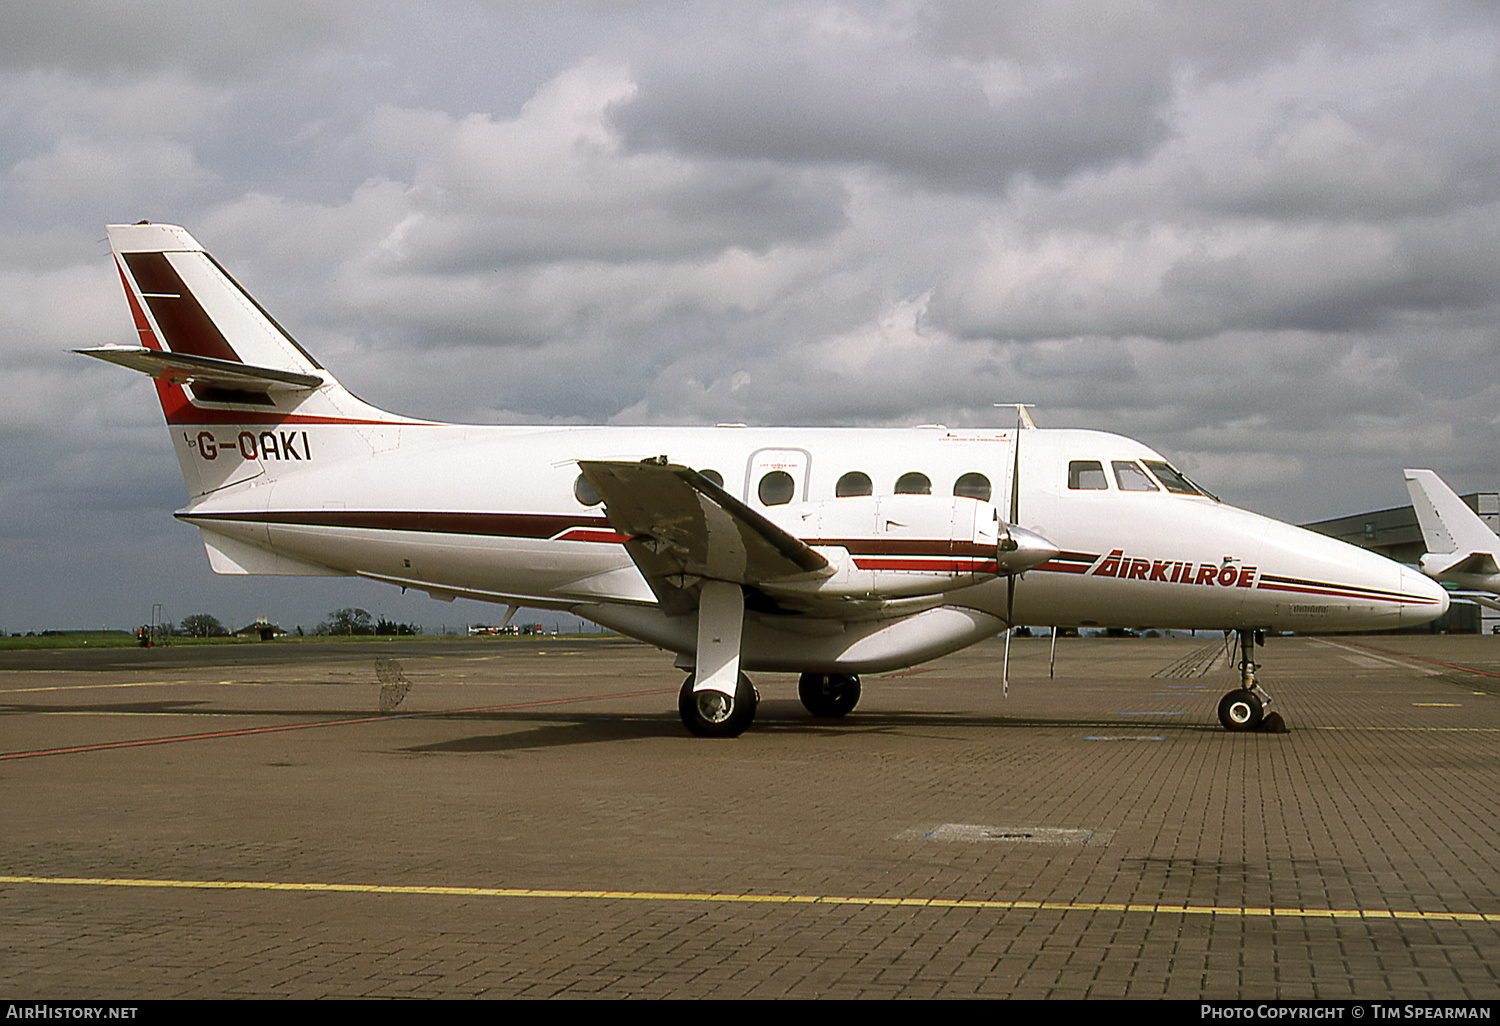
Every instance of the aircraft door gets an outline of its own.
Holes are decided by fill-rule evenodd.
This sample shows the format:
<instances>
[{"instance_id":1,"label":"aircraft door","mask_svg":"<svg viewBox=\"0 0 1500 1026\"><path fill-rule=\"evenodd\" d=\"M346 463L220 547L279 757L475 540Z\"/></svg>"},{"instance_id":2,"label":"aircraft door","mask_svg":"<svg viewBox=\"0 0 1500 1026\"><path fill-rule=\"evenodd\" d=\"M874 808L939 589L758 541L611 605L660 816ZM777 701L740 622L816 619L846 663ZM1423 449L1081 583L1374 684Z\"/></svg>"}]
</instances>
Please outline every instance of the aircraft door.
<instances>
[{"instance_id":1,"label":"aircraft door","mask_svg":"<svg viewBox=\"0 0 1500 1026\"><path fill-rule=\"evenodd\" d=\"M753 508L765 508L807 500L810 453L801 448L764 448L755 451L749 458L741 498Z\"/></svg>"}]
</instances>

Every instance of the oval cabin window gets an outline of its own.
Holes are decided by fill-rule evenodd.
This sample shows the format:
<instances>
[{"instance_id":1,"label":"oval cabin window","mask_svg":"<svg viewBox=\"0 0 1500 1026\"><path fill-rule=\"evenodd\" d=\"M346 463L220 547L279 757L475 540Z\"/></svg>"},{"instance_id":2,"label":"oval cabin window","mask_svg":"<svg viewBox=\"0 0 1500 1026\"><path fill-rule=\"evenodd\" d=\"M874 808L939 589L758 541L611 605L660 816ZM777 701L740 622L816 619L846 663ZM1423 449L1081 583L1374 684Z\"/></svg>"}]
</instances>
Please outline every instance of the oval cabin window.
<instances>
[{"instance_id":1,"label":"oval cabin window","mask_svg":"<svg viewBox=\"0 0 1500 1026\"><path fill-rule=\"evenodd\" d=\"M573 492L577 501L584 506L592 506L600 504L602 500L593 486L581 472L574 482Z\"/></svg>"},{"instance_id":2,"label":"oval cabin window","mask_svg":"<svg viewBox=\"0 0 1500 1026\"><path fill-rule=\"evenodd\" d=\"M954 496L975 499L981 502L988 502L992 494L992 489L990 481L985 475L975 472L971 472L963 475L955 482L953 490Z\"/></svg>"},{"instance_id":3,"label":"oval cabin window","mask_svg":"<svg viewBox=\"0 0 1500 1026\"><path fill-rule=\"evenodd\" d=\"M786 471L775 470L765 474L760 481L757 493L761 503L767 506L786 504L792 500L795 490L795 481Z\"/></svg>"},{"instance_id":4,"label":"oval cabin window","mask_svg":"<svg viewBox=\"0 0 1500 1026\"><path fill-rule=\"evenodd\" d=\"M837 497L853 497L870 496L874 493L871 479L866 473L854 471L846 473L837 481L835 493Z\"/></svg>"},{"instance_id":5,"label":"oval cabin window","mask_svg":"<svg viewBox=\"0 0 1500 1026\"><path fill-rule=\"evenodd\" d=\"M926 475L919 472L909 472L901 476L898 480L895 487L895 494L901 494L931 495L931 481Z\"/></svg>"}]
</instances>

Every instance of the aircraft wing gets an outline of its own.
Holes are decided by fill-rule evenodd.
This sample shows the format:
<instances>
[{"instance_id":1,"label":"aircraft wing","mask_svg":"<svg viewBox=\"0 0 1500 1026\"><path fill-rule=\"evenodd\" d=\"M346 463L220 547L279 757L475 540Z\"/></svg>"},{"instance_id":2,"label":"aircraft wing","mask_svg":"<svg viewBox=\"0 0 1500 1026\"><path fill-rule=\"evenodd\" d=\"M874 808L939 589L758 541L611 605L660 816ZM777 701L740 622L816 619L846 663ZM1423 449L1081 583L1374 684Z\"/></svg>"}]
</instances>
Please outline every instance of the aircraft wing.
<instances>
[{"instance_id":1,"label":"aircraft wing","mask_svg":"<svg viewBox=\"0 0 1500 1026\"><path fill-rule=\"evenodd\" d=\"M785 582L815 580L835 572L826 558L689 467L660 462L579 461L581 471L603 499L609 524L628 539L624 546L668 612L685 613L696 605L695 585L706 578L755 587Z\"/></svg>"}]
</instances>

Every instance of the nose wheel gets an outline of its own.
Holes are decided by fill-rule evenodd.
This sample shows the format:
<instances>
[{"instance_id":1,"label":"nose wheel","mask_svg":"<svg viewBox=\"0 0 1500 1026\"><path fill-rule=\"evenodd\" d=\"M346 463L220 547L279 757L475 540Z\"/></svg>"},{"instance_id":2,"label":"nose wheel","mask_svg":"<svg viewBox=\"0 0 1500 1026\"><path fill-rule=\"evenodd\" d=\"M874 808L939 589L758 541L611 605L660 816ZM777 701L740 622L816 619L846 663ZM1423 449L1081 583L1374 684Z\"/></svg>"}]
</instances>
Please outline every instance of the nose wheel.
<instances>
[{"instance_id":1,"label":"nose wheel","mask_svg":"<svg viewBox=\"0 0 1500 1026\"><path fill-rule=\"evenodd\" d=\"M1283 734L1287 728L1278 713L1265 714L1265 707L1271 700L1271 696L1260 687L1256 678L1257 665L1253 659L1253 649L1256 644L1264 645L1264 632L1247 629L1238 631L1239 665L1242 686L1225 694L1218 704L1218 716L1224 728L1230 732L1263 731Z\"/></svg>"},{"instance_id":2,"label":"nose wheel","mask_svg":"<svg viewBox=\"0 0 1500 1026\"><path fill-rule=\"evenodd\" d=\"M1218 715L1225 729L1229 731L1253 731L1259 727L1264 718L1264 707L1260 698L1255 692L1248 689L1236 689L1223 696L1218 707Z\"/></svg>"}]
</instances>

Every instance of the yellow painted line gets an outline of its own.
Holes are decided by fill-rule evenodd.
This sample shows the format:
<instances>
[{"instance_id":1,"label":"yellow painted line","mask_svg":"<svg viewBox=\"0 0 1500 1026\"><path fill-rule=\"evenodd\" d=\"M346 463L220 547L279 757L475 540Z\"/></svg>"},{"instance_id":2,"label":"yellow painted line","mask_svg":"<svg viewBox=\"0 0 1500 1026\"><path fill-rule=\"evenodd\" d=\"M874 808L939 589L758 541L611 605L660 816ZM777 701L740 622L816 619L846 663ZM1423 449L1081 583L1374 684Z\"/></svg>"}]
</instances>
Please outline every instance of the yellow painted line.
<instances>
[{"instance_id":1,"label":"yellow painted line","mask_svg":"<svg viewBox=\"0 0 1500 1026\"><path fill-rule=\"evenodd\" d=\"M1425 702L1415 702L1411 704L1415 707L1457 708L1461 707L1461 703Z\"/></svg>"},{"instance_id":2,"label":"yellow painted line","mask_svg":"<svg viewBox=\"0 0 1500 1026\"><path fill-rule=\"evenodd\" d=\"M280 892L457 896L466 897L615 900L651 902L684 902L744 904L809 904L878 907L968 908L1007 911L1097 912L1223 916L1230 917L1276 917L1354 919L1388 919L1451 922L1500 923L1500 914L1442 911L1291 908L1177 904L925 898L890 898L818 895L474 887L435 885L346 884L307 882L177 880L127 878L0 876L0 885L123 887L183 890L230 890Z\"/></svg>"},{"instance_id":3,"label":"yellow painted line","mask_svg":"<svg viewBox=\"0 0 1500 1026\"><path fill-rule=\"evenodd\" d=\"M0 688L0 695L102 689L159 687L294 687L313 686L320 687L375 686L376 682L355 681L343 682L313 682L255 681L229 680L214 681L141 681L100 684L79 684L39 686L16 688Z\"/></svg>"},{"instance_id":4,"label":"yellow painted line","mask_svg":"<svg viewBox=\"0 0 1500 1026\"><path fill-rule=\"evenodd\" d=\"M122 688L166 686L176 686L183 682L161 681L146 681L142 682L127 682L104 684L44 686L0 689L0 693L7 694L17 694L60 691Z\"/></svg>"}]
</instances>

